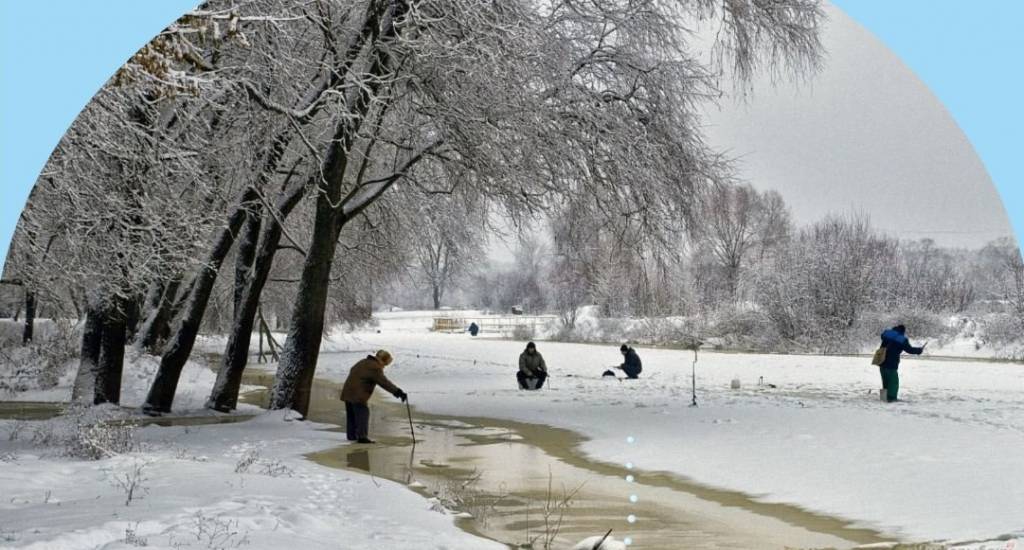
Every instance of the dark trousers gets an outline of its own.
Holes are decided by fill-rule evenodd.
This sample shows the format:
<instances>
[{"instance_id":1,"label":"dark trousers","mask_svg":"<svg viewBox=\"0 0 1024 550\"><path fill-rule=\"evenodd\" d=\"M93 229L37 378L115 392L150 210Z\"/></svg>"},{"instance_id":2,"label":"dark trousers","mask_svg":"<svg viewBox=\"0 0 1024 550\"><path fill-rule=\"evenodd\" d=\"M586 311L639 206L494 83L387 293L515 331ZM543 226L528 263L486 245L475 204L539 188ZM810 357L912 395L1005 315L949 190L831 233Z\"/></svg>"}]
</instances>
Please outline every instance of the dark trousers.
<instances>
[{"instance_id":1,"label":"dark trousers","mask_svg":"<svg viewBox=\"0 0 1024 550\"><path fill-rule=\"evenodd\" d=\"M346 434L348 441L354 441L360 439L368 439L369 409L367 403L358 403L345 401L346 417Z\"/></svg>"},{"instance_id":2,"label":"dark trousers","mask_svg":"<svg viewBox=\"0 0 1024 550\"><path fill-rule=\"evenodd\" d=\"M529 377L521 371L517 371L516 375L520 389L528 390L530 389L541 389L547 377L546 373L539 373L533 377ZM536 379L536 386L531 388L527 383L527 379Z\"/></svg>"},{"instance_id":3,"label":"dark trousers","mask_svg":"<svg viewBox=\"0 0 1024 550\"><path fill-rule=\"evenodd\" d=\"M898 371L897 369L880 368L880 372L882 381L882 386L886 391L887 401L892 402L898 399L899 382Z\"/></svg>"}]
</instances>

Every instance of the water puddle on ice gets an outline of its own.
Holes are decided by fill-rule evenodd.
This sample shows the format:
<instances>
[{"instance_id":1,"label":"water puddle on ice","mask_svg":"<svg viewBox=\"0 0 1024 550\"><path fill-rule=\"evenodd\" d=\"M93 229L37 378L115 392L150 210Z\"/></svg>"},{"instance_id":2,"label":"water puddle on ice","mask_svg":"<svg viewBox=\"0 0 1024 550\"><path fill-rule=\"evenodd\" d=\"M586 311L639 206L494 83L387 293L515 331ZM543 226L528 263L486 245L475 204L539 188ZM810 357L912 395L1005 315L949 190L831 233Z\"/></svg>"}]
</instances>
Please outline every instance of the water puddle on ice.
<instances>
[{"instance_id":1,"label":"water puddle on ice","mask_svg":"<svg viewBox=\"0 0 1024 550\"><path fill-rule=\"evenodd\" d=\"M156 417L138 416L138 407L121 407L120 410L128 414L130 422L141 427L150 425L165 426L197 426L238 422L250 419L254 416L250 414L232 414L228 415L214 414L203 414L192 416L179 416L169 415ZM65 413L69 403L61 402L6 402L0 401L0 420L47 420Z\"/></svg>"},{"instance_id":2,"label":"water puddle on ice","mask_svg":"<svg viewBox=\"0 0 1024 550\"><path fill-rule=\"evenodd\" d=\"M5 420L46 420L57 416L63 412L64 404L51 402L0 402L0 419Z\"/></svg>"},{"instance_id":3,"label":"water puddle on ice","mask_svg":"<svg viewBox=\"0 0 1024 550\"><path fill-rule=\"evenodd\" d=\"M371 403L371 436L379 443L370 445L350 444L310 455L309 459L326 466L363 472L404 484L464 516L457 521L464 530L519 548L571 548L578 540L613 529L615 538L631 537L637 549L724 548L848 548L885 540L877 532L851 527L842 520L814 514L792 506L760 503L743 494L707 488L669 474L640 471L588 459L578 452L582 437L563 429L483 418L438 416L412 411L417 443L413 447L405 407L386 396ZM309 418L322 423L344 424L344 414L337 383L316 381ZM246 402L264 404L266 392L252 392L245 397ZM250 374L246 383L266 384L270 375ZM627 474L635 476L635 482L626 481Z\"/></svg>"}]
</instances>

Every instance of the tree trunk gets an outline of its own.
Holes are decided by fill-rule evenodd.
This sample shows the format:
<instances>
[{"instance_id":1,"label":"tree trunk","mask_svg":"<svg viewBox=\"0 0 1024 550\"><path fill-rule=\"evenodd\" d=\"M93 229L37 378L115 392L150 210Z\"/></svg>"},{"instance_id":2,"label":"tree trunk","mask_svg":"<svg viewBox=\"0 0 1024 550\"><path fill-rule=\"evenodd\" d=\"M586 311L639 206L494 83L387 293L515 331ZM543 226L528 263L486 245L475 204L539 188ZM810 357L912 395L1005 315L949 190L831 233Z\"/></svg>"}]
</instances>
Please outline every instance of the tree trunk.
<instances>
[{"instance_id":1,"label":"tree trunk","mask_svg":"<svg viewBox=\"0 0 1024 550\"><path fill-rule=\"evenodd\" d=\"M231 332L223 357L217 378L206 406L225 413L236 408L243 373L247 364L250 341L260 298L260 292L248 285L240 298Z\"/></svg>"},{"instance_id":2,"label":"tree trunk","mask_svg":"<svg viewBox=\"0 0 1024 550\"><path fill-rule=\"evenodd\" d=\"M256 194L251 187L247 187L238 205L229 218L227 225L221 232L205 263L196 274L179 327L170 340L164 353L155 379L148 393L142 410L148 414L170 413L181 371L190 355L218 273L223 262L234 243L234 239L245 219L245 205L256 198Z\"/></svg>"},{"instance_id":3,"label":"tree trunk","mask_svg":"<svg viewBox=\"0 0 1024 550\"><path fill-rule=\"evenodd\" d=\"M109 403L119 404L120 398L120 392L123 369L124 349L126 341L126 304L124 300L117 300L104 312L103 327L100 342L100 352L96 372L94 391L94 404Z\"/></svg>"},{"instance_id":4,"label":"tree trunk","mask_svg":"<svg viewBox=\"0 0 1024 550\"><path fill-rule=\"evenodd\" d=\"M139 296L135 296L126 303L125 311L126 335L125 334L126 341L131 341L136 337L139 326L142 306L142 298Z\"/></svg>"},{"instance_id":5,"label":"tree trunk","mask_svg":"<svg viewBox=\"0 0 1024 550\"><path fill-rule=\"evenodd\" d=\"M247 204L246 220L244 224L242 233L239 238L236 253L233 300L233 317L237 320L240 302L247 282L250 277L254 264L261 224L263 220L263 212L258 203Z\"/></svg>"},{"instance_id":6,"label":"tree trunk","mask_svg":"<svg viewBox=\"0 0 1024 550\"><path fill-rule=\"evenodd\" d=\"M259 337L258 350L258 355L257 357L258 363L266 362L264 356L264 326L262 323L258 330ZM215 396L211 396L211 400L215 400Z\"/></svg>"},{"instance_id":7,"label":"tree trunk","mask_svg":"<svg viewBox=\"0 0 1024 550\"><path fill-rule=\"evenodd\" d=\"M27 289L25 291L25 317L23 333L23 344L27 345L32 342L34 335L34 323L36 312L36 293Z\"/></svg>"},{"instance_id":8,"label":"tree trunk","mask_svg":"<svg viewBox=\"0 0 1024 550\"><path fill-rule=\"evenodd\" d=\"M152 354L159 353L158 343L165 340L169 335L172 312L181 283L181 276L177 276L168 282L162 293L158 297L155 307L150 308L135 340L136 346Z\"/></svg>"},{"instance_id":9,"label":"tree trunk","mask_svg":"<svg viewBox=\"0 0 1024 550\"><path fill-rule=\"evenodd\" d=\"M339 202L340 184L337 189L329 189L318 196L313 236L305 261L297 295L292 311L289 334L281 354L270 404L271 409L292 408L305 417L308 412L310 393L323 334L324 320L331 268L338 237L343 221L332 205Z\"/></svg>"},{"instance_id":10,"label":"tree trunk","mask_svg":"<svg viewBox=\"0 0 1024 550\"><path fill-rule=\"evenodd\" d=\"M196 283L196 278L194 274L187 285L178 287L177 291L173 296L167 316L166 321L158 335L159 340L165 342L170 340L172 329L177 326L175 321L180 319L183 311L191 295Z\"/></svg>"},{"instance_id":11,"label":"tree trunk","mask_svg":"<svg viewBox=\"0 0 1024 550\"><path fill-rule=\"evenodd\" d=\"M440 285L434 284L432 288L433 310L440 310L441 296Z\"/></svg>"},{"instance_id":12,"label":"tree trunk","mask_svg":"<svg viewBox=\"0 0 1024 550\"><path fill-rule=\"evenodd\" d=\"M139 313L138 326L132 342L137 348L141 348L141 341L144 337L150 321L154 316L161 304L163 295L169 281L163 279L159 279L150 284L143 299Z\"/></svg>"},{"instance_id":13,"label":"tree trunk","mask_svg":"<svg viewBox=\"0 0 1024 550\"><path fill-rule=\"evenodd\" d=\"M262 313L262 309L258 308L257 313L259 322L259 326L261 346L261 355L262 353L262 343L265 336L269 350L270 358L267 362L279 362L279 356L278 351L281 347L276 340Z\"/></svg>"},{"instance_id":14,"label":"tree trunk","mask_svg":"<svg viewBox=\"0 0 1024 550\"><path fill-rule=\"evenodd\" d=\"M236 293L235 315L231 333L223 357L223 361L206 407L225 412L236 408L243 373L247 365L252 332L259 307L261 295L269 276L283 231L277 219L284 220L299 202L304 194L305 186L298 185L290 189L277 207L278 219L271 216L264 220L258 241L258 246L254 247L254 258L246 280L240 293Z\"/></svg>"},{"instance_id":15,"label":"tree trunk","mask_svg":"<svg viewBox=\"0 0 1024 550\"><path fill-rule=\"evenodd\" d=\"M281 354L270 403L270 409L292 408L304 417L308 414L311 389L324 328L324 316L334 254L341 229L349 219L344 210L342 189L351 151L357 135L372 105L372 100L390 72L387 42L395 37L395 22L406 7L397 3L368 3L361 40L370 45L369 66L364 70L365 74L379 78L368 85L349 92L355 97L346 97L350 106L347 118L336 127L316 178L318 191L312 239L306 255L297 295L292 311L289 334ZM360 178L355 177L357 186Z\"/></svg>"},{"instance_id":16,"label":"tree trunk","mask_svg":"<svg viewBox=\"0 0 1024 550\"><path fill-rule=\"evenodd\" d=\"M79 301L77 296L75 292L69 292L69 298L72 304L73 308L75 312L75 318L81 321L83 312Z\"/></svg>"},{"instance_id":17,"label":"tree trunk","mask_svg":"<svg viewBox=\"0 0 1024 550\"><path fill-rule=\"evenodd\" d=\"M72 392L72 402L82 402L88 399L90 403L94 400L95 390L96 373L99 362L103 329L103 312L92 304L86 304L86 318L84 326L80 351L80 359L79 366Z\"/></svg>"}]
</instances>

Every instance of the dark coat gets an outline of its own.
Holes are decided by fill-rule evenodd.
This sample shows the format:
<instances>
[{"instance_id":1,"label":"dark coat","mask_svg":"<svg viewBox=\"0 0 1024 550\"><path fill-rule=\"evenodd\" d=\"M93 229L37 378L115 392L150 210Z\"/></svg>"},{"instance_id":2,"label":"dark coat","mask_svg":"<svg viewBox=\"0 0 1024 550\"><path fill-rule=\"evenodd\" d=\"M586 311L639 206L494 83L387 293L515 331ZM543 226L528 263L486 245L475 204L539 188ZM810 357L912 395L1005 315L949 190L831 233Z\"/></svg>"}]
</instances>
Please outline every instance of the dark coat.
<instances>
[{"instance_id":1,"label":"dark coat","mask_svg":"<svg viewBox=\"0 0 1024 550\"><path fill-rule=\"evenodd\" d=\"M342 389L341 396L342 401L354 403L367 403L377 385L397 397L401 390L385 377L383 372L384 366L377 358L371 355L357 362L351 369Z\"/></svg>"},{"instance_id":2,"label":"dark coat","mask_svg":"<svg viewBox=\"0 0 1024 550\"><path fill-rule=\"evenodd\" d=\"M519 357L519 369L526 377L536 377L542 373L546 374L546 364L541 354L535 351L532 355L524 350Z\"/></svg>"},{"instance_id":3,"label":"dark coat","mask_svg":"<svg viewBox=\"0 0 1024 550\"><path fill-rule=\"evenodd\" d=\"M634 349L630 347L626 353L624 362L621 366L621 368L629 378L637 378L642 370L642 364L638 355Z\"/></svg>"},{"instance_id":4,"label":"dark coat","mask_svg":"<svg viewBox=\"0 0 1024 550\"><path fill-rule=\"evenodd\" d=\"M898 369L901 353L905 352L916 355L920 355L923 351L923 347L915 347L911 346L907 337L893 329L888 329L881 334L881 346L885 347L886 351L884 360L880 366L883 369Z\"/></svg>"}]
</instances>

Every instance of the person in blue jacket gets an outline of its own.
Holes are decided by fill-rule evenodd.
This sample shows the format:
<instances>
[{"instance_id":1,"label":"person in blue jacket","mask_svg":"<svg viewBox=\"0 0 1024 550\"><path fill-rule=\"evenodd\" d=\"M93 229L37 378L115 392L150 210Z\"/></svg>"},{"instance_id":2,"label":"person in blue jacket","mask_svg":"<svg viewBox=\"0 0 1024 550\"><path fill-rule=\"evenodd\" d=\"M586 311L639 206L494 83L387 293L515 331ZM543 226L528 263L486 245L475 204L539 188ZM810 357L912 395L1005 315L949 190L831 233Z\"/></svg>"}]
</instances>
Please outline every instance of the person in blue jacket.
<instances>
[{"instance_id":1,"label":"person in blue jacket","mask_svg":"<svg viewBox=\"0 0 1024 550\"><path fill-rule=\"evenodd\" d=\"M898 372L901 353L905 352L919 356L923 351L926 344L919 347L912 346L905 334L907 328L901 324L881 332L881 346L885 348L885 358L879 367L883 386L886 391L886 402L894 402L898 400L899 381Z\"/></svg>"},{"instance_id":2,"label":"person in blue jacket","mask_svg":"<svg viewBox=\"0 0 1024 550\"><path fill-rule=\"evenodd\" d=\"M627 378L633 379L637 379L642 369L642 364L638 355L634 349L625 344L620 347L620 351L624 357L624 362L616 368L620 369L626 374Z\"/></svg>"}]
</instances>

